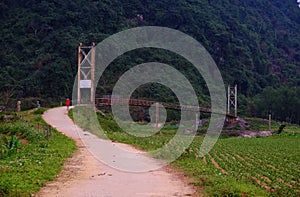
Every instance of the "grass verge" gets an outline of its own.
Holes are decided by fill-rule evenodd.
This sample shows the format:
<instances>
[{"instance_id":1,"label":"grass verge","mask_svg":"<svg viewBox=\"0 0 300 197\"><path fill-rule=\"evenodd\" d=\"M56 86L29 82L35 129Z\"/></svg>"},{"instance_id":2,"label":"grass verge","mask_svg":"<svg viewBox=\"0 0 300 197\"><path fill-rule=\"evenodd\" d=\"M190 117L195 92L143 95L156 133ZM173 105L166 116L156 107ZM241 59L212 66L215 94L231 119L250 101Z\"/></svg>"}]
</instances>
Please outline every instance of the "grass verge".
<instances>
[{"instance_id":1,"label":"grass verge","mask_svg":"<svg viewBox=\"0 0 300 197\"><path fill-rule=\"evenodd\" d=\"M49 127L47 125L40 115L47 109L40 109L36 111L29 111L23 112L18 115L22 116L23 120L2 121L0 124L0 134L1 138L0 143L1 150L0 167L0 196L28 196L39 191L42 186L48 181L54 180L57 174L58 174L67 158L71 157L76 148L75 142L55 130L56 129L51 128L51 136L48 135L44 129Z\"/></svg>"}]
</instances>

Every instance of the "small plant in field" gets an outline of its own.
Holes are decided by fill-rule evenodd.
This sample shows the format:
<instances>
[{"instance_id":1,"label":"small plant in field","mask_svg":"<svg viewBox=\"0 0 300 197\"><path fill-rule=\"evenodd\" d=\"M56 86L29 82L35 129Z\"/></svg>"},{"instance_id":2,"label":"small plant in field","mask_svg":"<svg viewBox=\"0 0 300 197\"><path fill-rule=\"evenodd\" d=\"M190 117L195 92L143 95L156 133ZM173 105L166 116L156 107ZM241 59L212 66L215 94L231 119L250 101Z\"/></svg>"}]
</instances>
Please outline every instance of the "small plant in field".
<instances>
[{"instance_id":1,"label":"small plant in field","mask_svg":"<svg viewBox=\"0 0 300 197\"><path fill-rule=\"evenodd\" d=\"M2 136L2 141L1 154L1 158L3 158L12 154L12 153L16 153L19 145L19 140L17 136L15 135L14 135L9 138L5 136Z\"/></svg>"}]
</instances>

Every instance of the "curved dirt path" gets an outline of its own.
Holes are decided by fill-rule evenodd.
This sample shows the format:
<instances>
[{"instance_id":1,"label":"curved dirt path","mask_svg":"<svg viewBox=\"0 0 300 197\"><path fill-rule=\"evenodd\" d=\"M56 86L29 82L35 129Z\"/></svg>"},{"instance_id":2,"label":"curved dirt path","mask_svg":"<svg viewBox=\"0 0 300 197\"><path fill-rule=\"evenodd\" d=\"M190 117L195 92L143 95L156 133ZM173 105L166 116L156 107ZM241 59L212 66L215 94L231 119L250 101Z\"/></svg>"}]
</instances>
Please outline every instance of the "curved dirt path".
<instances>
[{"instance_id":1,"label":"curved dirt path","mask_svg":"<svg viewBox=\"0 0 300 197\"><path fill-rule=\"evenodd\" d=\"M120 171L105 165L100 162L90 153L85 145L81 141L77 132L83 132L87 135L90 135L77 127L67 115L65 106L48 110L44 113L43 117L46 122L54 127L59 131L76 141L78 149L73 156L66 162L62 171L57 177L55 181L47 183L45 187L38 193L34 196L43 196L50 197L54 196L69 197L77 196L82 197L114 197L153 196L157 197L166 196L192 196L195 191L192 187L182 181L186 178L173 171L169 168L165 167L161 169L145 173L131 173ZM131 146L119 143L114 143L115 145L132 150ZM134 162L131 157L126 159L130 162ZM145 162L149 162L147 159Z\"/></svg>"}]
</instances>

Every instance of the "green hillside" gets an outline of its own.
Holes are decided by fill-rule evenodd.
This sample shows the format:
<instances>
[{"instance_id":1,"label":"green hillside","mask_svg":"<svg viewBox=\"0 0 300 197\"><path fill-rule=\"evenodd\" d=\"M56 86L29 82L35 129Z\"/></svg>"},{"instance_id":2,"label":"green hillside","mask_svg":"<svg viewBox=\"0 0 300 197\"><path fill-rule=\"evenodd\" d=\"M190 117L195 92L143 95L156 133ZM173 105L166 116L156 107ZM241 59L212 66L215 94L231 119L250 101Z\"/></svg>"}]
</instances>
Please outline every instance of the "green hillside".
<instances>
[{"instance_id":1,"label":"green hillside","mask_svg":"<svg viewBox=\"0 0 300 197\"><path fill-rule=\"evenodd\" d=\"M2 19L0 25L1 46L0 55L0 105L15 106L16 99L22 98L29 108L37 97L44 103L49 104L71 96L72 87L77 70L77 47L80 41L88 46L91 42L98 43L109 36L120 31L134 27L149 25L163 26L177 29L197 39L210 53L220 69L226 84L238 84L239 90L239 109L241 115L266 117L268 113L272 113L275 119L299 123L300 117L300 49L300 11L295 0L280 1L254 0L249 1L193 0L104 0L100 1L92 0L55 0L51 1L15 0L1 0L0 5L0 15ZM206 89L201 79L186 62L165 51L149 51L142 49L132 53L128 53L116 60L100 81L104 85L98 88L99 94L105 94L110 92L115 82L124 71L138 63L154 60L169 63L183 72L191 81L195 88L200 99L208 102ZM149 95L166 98L170 101L176 101L171 94L159 95L160 90L154 90L148 86L148 90L138 90L136 94L142 97ZM144 19L136 17L139 13Z\"/></svg>"}]
</instances>

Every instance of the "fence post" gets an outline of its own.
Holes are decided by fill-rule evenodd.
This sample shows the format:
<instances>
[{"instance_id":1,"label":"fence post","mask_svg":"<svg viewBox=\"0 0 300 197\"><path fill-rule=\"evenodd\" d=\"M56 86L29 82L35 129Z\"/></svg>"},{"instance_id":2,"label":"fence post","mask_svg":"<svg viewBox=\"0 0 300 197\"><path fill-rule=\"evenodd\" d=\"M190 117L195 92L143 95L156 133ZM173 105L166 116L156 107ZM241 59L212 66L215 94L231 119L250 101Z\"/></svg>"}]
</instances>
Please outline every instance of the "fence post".
<instances>
[{"instance_id":1,"label":"fence post","mask_svg":"<svg viewBox=\"0 0 300 197\"><path fill-rule=\"evenodd\" d=\"M199 113L197 112L196 111L195 118L195 132L197 132L198 128L199 117Z\"/></svg>"},{"instance_id":2,"label":"fence post","mask_svg":"<svg viewBox=\"0 0 300 197\"><path fill-rule=\"evenodd\" d=\"M49 124L48 128L49 130L49 137L52 137L52 128Z\"/></svg>"},{"instance_id":3,"label":"fence post","mask_svg":"<svg viewBox=\"0 0 300 197\"><path fill-rule=\"evenodd\" d=\"M19 99L17 102L17 112L20 112L21 110L21 101Z\"/></svg>"},{"instance_id":4,"label":"fence post","mask_svg":"<svg viewBox=\"0 0 300 197\"><path fill-rule=\"evenodd\" d=\"M159 126L158 124L159 120L159 103L157 102L155 103L156 111L156 134L158 132ZM161 130L160 133L161 135Z\"/></svg>"},{"instance_id":5,"label":"fence post","mask_svg":"<svg viewBox=\"0 0 300 197\"><path fill-rule=\"evenodd\" d=\"M269 124L268 123L269 127L269 130L271 130L271 114L269 114L268 122Z\"/></svg>"}]
</instances>

